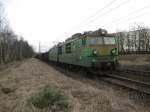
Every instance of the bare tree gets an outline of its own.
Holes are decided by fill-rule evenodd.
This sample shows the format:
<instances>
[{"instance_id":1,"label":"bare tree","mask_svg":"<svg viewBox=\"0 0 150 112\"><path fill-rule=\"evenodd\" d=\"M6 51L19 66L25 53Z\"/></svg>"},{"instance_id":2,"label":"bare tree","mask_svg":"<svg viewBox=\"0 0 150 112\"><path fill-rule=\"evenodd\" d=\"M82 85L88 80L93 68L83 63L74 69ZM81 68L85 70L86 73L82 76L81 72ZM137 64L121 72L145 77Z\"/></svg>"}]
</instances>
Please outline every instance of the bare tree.
<instances>
[{"instance_id":1,"label":"bare tree","mask_svg":"<svg viewBox=\"0 0 150 112\"><path fill-rule=\"evenodd\" d=\"M10 28L7 20L4 16L4 11L2 7L2 3L0 1L0 64L3 64L8 63L12 61L18 60L22 60L22 59L31 57L32 56L34 52L32 48L28 43L29 42L24 41L23 37L22 36L20 40L18 40L18 36L14 34L13 30Z\"/></svg>"},{"instance_id":2,"label":"bare tree","mask_svg":"<svg viewBox=\"0 0 150 112\"><path fill-rule=\"evenodd\" d=\"M125 32L119 32L116 34L118 45L117 44L118 48L118 51L122 53L126 52L125 51L124 47L125 45Z\"/></svg>"},{"instance_id":3,"label":"bare tree","mask_svg":"<svg viewBox=\"0 0 150 112\"><path fill-rule=\"evenodd\" d=\"M118 40L118 48L120 53L125 53L126 50L126 53L149 53L150 51L150 29L147 27L142 25L136 24L136 25L132 27L129 31L130 32L120 32L116 33Z\"/></svg>"}]
</instances>

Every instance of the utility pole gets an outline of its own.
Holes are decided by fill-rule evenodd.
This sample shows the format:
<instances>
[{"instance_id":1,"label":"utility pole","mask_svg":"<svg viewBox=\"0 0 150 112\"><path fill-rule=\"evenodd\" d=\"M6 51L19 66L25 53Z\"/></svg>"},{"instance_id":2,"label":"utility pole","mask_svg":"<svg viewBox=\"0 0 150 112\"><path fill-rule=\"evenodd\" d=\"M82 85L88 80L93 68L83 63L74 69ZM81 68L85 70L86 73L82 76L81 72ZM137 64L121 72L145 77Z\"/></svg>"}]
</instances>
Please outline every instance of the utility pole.
<instances>
[{"instance_id":1,"label":"utility pole","mask_svg":"<svg viewBox=\"0 0 150 112\"><path fill-rule=\"evenodd\" d=\"M39 55L41 52L41 43L39 41Z\"/></svg>"}]
</instances>

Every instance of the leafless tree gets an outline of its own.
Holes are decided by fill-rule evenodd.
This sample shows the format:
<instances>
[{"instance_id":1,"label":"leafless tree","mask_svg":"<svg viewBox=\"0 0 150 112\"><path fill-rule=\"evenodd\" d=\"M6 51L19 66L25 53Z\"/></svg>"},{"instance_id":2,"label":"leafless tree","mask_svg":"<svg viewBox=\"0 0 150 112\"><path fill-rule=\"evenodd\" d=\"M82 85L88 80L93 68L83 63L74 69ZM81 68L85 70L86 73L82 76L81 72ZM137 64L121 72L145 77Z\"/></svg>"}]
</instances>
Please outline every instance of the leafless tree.
<instances>
[{"instance_id":1,"label":"leafless tree","mask_svg":"<svg viewBox=\"0 0 150 112\"><path fill-rule=\"evenodd\" d=\"M13 30L10 28L7 20L4 16L3 11L4 13L2 6L1 1L0 4L0 64L3 64L8 63L12 61L18 60L22 60L22 59L31 57L32 56L34 52L32 48L28 43L26 40L25 42L22 36L20 40L18 40L18 36L14 34Z\"/></svg>"},{"instance_id":2,"label":"leafless tree","mask_svg":"<svg viewBox=\"0 0 150 112\"><path fill-rule=\"evenodd\" d=\"M123 53L124 51L125 53L124 45L125 47L125 32L118 32L116 35L118 43L117 47L118 45L118 51Z\"/></svg>"},{"instance_id":3,"label":"leafless tree","mask_svg":"<svg viewBox=\"0 0 150 112\"><path fill-rule=\"evenodd\" d=\"M150 51L150 30L149 28L142 25L137 25L133 26L128 32L120 32L116 33L117 39L118 37L117 41L118 39L118 46L119 46L118 48L120 53L149 53Z\"/></svg>"}]
</instances>

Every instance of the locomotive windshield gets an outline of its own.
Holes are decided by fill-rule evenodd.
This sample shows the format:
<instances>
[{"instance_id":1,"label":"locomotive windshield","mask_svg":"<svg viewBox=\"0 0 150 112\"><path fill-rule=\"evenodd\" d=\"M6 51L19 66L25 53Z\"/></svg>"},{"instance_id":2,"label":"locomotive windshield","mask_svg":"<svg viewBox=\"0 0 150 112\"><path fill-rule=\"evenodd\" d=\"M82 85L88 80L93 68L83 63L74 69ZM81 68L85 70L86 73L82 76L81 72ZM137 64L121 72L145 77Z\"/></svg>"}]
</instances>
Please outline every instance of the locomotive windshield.
<instances>
[{"instance_id":1,"label":"locomotive windshield","mask_svg":"<svg viewBox=\"0 0 150 112\"><path fill-rule=\"evenodd\" d=\"M115 44L115 38L113 37L104 37L104 44Z\"/></svg>"},{"instance_id":2,"label":"locomotive windshield","mask_svg":"<svg viewBox=\"0 0 150 112\"><path fill-rule=\"evenodd\" d=\"M92 45L97 44L101 45L102 44L115 44L115 38L113 37L93 37L95 38L90 38L89 44Z\"/></svg>"},{"instance_id":3,"label":"locomotive windshield","mask_svg":"<svg viewBox=\"0 0 150 112\"><path fill-rule=\"evenodd\" d=\"M94 38L91 38L90 43L91 45L96 44L103 44L103 38L99 38L98 37Z\"/></svg>"}]
</instances>

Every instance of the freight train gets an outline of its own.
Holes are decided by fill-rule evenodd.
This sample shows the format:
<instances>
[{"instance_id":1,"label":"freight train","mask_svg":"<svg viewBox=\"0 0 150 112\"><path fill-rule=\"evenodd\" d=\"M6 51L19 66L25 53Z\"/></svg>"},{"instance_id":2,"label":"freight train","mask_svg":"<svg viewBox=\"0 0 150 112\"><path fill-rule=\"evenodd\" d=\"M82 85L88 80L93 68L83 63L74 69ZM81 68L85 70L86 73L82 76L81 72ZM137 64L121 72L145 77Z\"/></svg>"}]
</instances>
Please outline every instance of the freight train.
<instances>
[{"instance_id":1,"label":"freight train","mask_svg":"<svg viewBox=\"0 0 150 112\"><path fill-rule=\"evenodd\" d=\"M63 42L56 45L51 48L48 52L47 56L47 60L64 65L66 64L69 65L76 67L83 67L89 69L97 70L101 70L107 68L115 69L117 64L118 64L118 54L117 43L114 35L112 34L108 34L106 30L102 29L97 29L99 30L86 32L82 33L79 33L75 34Z\"/></svg>"}]
</instances>

